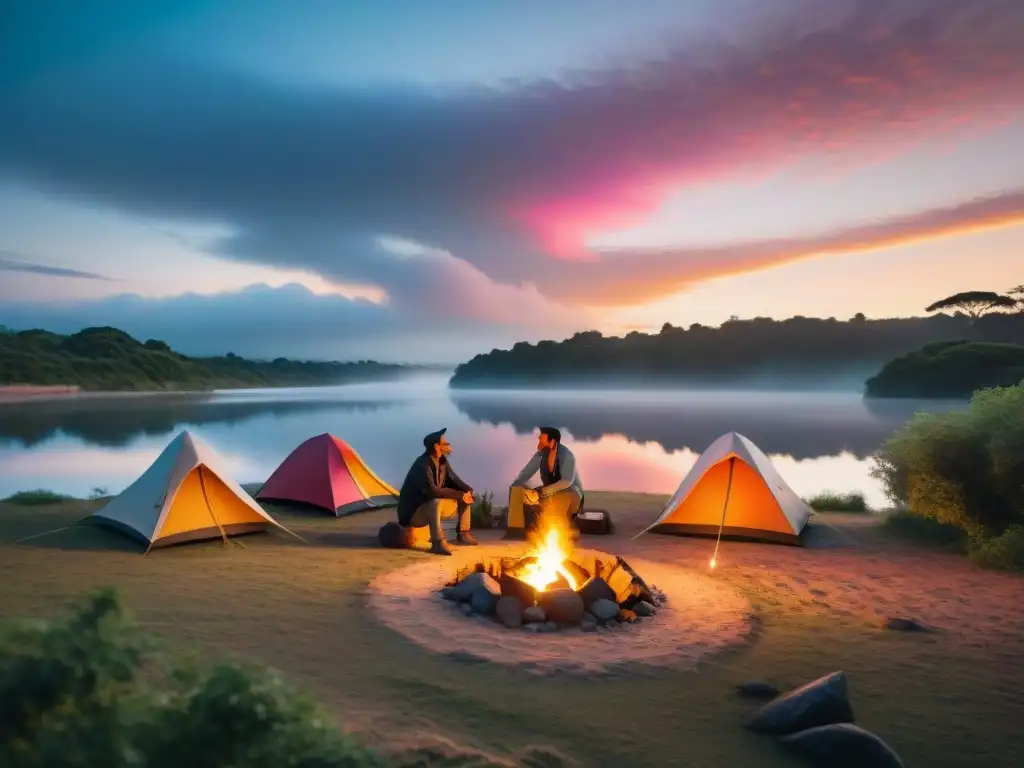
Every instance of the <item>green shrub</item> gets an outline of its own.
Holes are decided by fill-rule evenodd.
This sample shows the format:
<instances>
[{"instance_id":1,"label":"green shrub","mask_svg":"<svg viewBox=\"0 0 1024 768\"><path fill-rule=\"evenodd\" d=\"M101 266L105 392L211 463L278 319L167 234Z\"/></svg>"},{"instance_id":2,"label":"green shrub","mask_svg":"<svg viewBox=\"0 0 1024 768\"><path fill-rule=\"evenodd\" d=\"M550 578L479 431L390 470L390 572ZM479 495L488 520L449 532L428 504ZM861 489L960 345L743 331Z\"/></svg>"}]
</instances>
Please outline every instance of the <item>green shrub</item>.
<instances>
[{"instance_id":1,"label":"green shrub","mask_svg":"<svg viewBox=\"0 0 1024 768\"><path fill-rule=\"evenodd\" d=\"M4 499L0 500L0 502L5 503L24 506L42 506L60 503L74 499L73 497L44 489L32 489L34 490L19 491Z\"/></svg>"},{"instance_id":2,"label":"green shrub","mask_svg":"<svg viewBox=\"0 0 1024 768\"><path fill-rule=\"evenodd\" d=\"M940 414L920 413L887 440L874 457L873 476L881 481L890 500L920 516L958 527L976 540L1001 535L1009 526L1024 523L1024 495L1020 479L1024 476L1024 385L982 391L974 395L967 410Z\"/></svg>"},{"instance_id":3,"label":"green shrub","mask_svg":"<svg viewBox=\"0 0 1024 768\"><path fill-rule=\"evenodd\" d=\"M807 500L808 506L817 511L822 511L867 513L871 511L863 494L859 492L837 493L825 491Z\"/></svg>"},{"instance_id":4,"label":"green shrub","mask_svg":"<svg viewBox=\"0 0 1024 768\"><path fill-rule=\"evenodd\" d=\"M887 530L900 537L961 553L966 552L968 538L964 531L959 527L914 514L905 510L900 510L887 515L884 521L884 525Z\"/></svg>"},{"instance_id":5,"label":"green shrub","mask_svg":"<svg viewBox=\"0 0 1024 768\"><path fill-rule=\"evenodd\" d=\"M202 670L168 666L125 613L117 593L107 590L91 594L75 611L52 622L8 623L0 632L0 764L8 768L178 768L219 768L230 766L253 768L358 768L385 765L383 759L332 728L324 714L270 671L227 665Z\"/></svg>"},{"instance_id":6,"label":"green shrub","mask_svg":"<svg viewBox=\"0 0 1024 768\"><path fill-rule=\"evenodd\" d=\"M972 561L980 565L991 568L1013 571L1024 571L1024 525L1012 525L1000 535L972 543L969 554Z\"/></svg>"}]
</instances>

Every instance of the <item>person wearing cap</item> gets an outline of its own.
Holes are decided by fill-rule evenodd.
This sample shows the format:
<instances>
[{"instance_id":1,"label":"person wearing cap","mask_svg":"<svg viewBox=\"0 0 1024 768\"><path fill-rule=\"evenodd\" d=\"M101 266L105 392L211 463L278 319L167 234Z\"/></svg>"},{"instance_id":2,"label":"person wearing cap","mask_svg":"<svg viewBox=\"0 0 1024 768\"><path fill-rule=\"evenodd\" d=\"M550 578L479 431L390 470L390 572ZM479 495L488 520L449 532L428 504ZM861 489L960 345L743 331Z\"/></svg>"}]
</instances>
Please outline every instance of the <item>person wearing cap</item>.
<instances>
[{"instance_id":1,"label":"person wearing cap","mask_svg":"<svg viewBox=\"0 0 1024 768\"><path fill-rule=\"evenodd\" d=\"M457 542L463 545L477 545L470 531L470 509L473 502L473 489L454 472L448 460L452 447L445 437L446 428L425 436L423 440L425 451L413 463L407 474L400 491L397 511L399 524L405 527L418 527L429 526L432 553L440 555L451 555L441 525L441 520L457 516Z\"/></svg>"},{"instance_id":2,"label":"person wearing cap","mask_svg":"<svg viewBox=\"0 0 1024 768\"><path fill-rule=\"evenodd\" d=\"M548 514L558 515L570 519L581 510L584 498L582 482L576 467L576 460L571 450L562 444L560 431L553 427L541 427L539 431L537 450L512 483L510 490L509 514L506 537L511 538L521 537L535 525L537 519ZM539 473L541 485L535 489L527 487L527 483Z\"/></svg>"}]
</instances>

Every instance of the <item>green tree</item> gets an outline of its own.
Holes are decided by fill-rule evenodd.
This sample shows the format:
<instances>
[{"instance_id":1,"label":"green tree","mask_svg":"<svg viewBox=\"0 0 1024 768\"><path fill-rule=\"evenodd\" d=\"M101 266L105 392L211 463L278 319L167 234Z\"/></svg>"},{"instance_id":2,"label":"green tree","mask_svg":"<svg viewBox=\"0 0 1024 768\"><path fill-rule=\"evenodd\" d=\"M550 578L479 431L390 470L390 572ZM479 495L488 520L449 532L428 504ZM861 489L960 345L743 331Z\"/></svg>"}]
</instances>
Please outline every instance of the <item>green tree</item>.
<instances>
[{"instance_id":1,"label":"green tree","mask_svg":"<svg viewBox=\"0 0 1024 768\"><path fill-rule=\"evenodd\" d=\"M987 313L996 309L1016 307L1017 301L1011 297L989 291L968 291L955 294L939 300L928 306L925 311L933 312L951 309L964 313L974 320Z\"/></svg>"}]
</instances>

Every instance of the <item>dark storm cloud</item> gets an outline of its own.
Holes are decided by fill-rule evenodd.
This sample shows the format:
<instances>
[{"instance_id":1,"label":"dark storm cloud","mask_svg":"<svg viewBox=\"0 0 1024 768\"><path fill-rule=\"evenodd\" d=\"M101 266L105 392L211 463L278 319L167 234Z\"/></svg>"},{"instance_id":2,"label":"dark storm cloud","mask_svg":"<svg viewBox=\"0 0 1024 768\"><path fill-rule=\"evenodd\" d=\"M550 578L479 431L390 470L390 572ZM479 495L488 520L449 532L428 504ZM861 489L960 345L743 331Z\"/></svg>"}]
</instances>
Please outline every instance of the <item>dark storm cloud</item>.
<instances>
[{"instance_id":1,"label":"dark storm cloud","mask_svg":"<svg viewBox=\"0 0 1024 768\"><path fill-rule=\"evenodd\" d=\"M768 266L807 254L807 244L729 248L595 254L582 249L585 233L635 221L653 208L668 187L730 174L739 168L778 166L808 151L858 151L863 138L884 131L896 145L926 132L953 129L973 110L983 122L995 106L1024 107L1024 6L1019 0L937 0L894 5L876 0L848 0L839 11L793 2L790 22L739 45L683 51L628 69L586 72L569 78L499 88L415 89L334 89L287 86L167 55L159 49L90 59L73 68L39 68L0 99L0 170L55 189L71 190L128 212L225 224L237 234L219 252L244 261L313 270L337 281L381 284L398 303L417 303L427 291L455 284L458 300L443 305L466 307L470 289L480 289L480 310L522 300L555 312L527 288L528 297L490 295L490 282L533 284L547 298L578 303L632 301L677 291L692 279ZM410 238L451 255L441 260L396 259L376 246L379 235ZM616 292L628 272L629 291Z\"/></svg>"}]
</instances>

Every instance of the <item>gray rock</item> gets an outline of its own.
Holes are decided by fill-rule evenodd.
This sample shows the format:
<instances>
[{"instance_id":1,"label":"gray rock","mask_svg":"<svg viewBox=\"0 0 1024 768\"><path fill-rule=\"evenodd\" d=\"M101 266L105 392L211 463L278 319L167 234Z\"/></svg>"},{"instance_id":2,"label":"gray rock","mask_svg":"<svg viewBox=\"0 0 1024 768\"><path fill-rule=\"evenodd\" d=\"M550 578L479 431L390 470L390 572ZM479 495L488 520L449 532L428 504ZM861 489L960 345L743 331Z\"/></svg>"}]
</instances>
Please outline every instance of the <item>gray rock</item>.
<instances>
[{"instance_id":1,"label":"gray rock","mask_svg":"<svg viewBox=\"0 0 1024 768\"><path fill-rule=\"evenodd\" d=\"M543 592L538 595L537 602L544 610L548 620L559 623L576 624L580 621L584 612L583 600L578 593L571 589L560 589Z\"/></svg>"},{"instance_id":2,"label":"gray rock","mask_svg":"<svg viewBox=\"0 0 1024 768\"><path fill-rule=\"evenodd\" d=\"M782 738L780 742L795 753L817 765L838 768L904 768L904 763L891 747L876 735L850 723L838 723L811 728Z\"/></svg>"},{"instance_id":3,"label":"gray rock","mask_svg":"<svg viewBox=\"0 0 1024 768\"><path fill-rule=\"evenodd\" d=\"M544 609L539 606L535 605L526 608L523 612L523 622L527 624L542 623L546 620L546 615Z\"/></svg>"},{"instance_id":4,"label":"gray rock","mask_svg":"<svg viewBox=\"0 0 1024 768\"><path fill-rule=\"evenodd\" d=\"M473 572L467 576L454 587L446 587L442 592L446 599L452 600L458 602L465 602L470 600L477 589L483 587L490 589L492 584L500 596L500 589L496 581L488 574L481 572Z\"/></svg>"},{"instance_id":5,"label":"gray rock","mask_svg":"<svg viewBox=\"0 0 1024 768\"><path fill-rule=\"evenodd\" d=\"M522 630L532 633L537 633L543 630L544 624L542 623L527 623L522 625Z\"/></svg>"},{"instance_id":6,"label":"gray rock","mask_svg":"<svg viewBox=\"0 0 1024 768\"><path fill-rule=\"evenodd\" d=\"M587 632L592 632L596 630L598 626L597 620L591 613L584 613L583 617L581 618L579 626L582 631Z\"/></svg>"},{"instance_id":7,"label":"gray rock","mask_svg":"<svg viewBox=\"0 0 1024 768\"><path fill-rule=\"evenodd\" d=\"M916 620L911 618L891 617L886 620L886 628L896 631L911 632L926 632L930 629Z\"/></svg>"},{"instance_id":8,"label":"gray rock","mask_svg":"<svg viewBox=\"0 0 1024 768\"><path fill-rule=\"evenodd\" d=\"M603 599L598 599L590 607L590 611L601 624L613 620L617 617L619 610L618 604L611 600Z\"/></svg>"},{"instance_id":9,"label":"gray rock","mask_svg":"<svg viewBox=\"0 0 1024 768\"><path fill-rule=\"evenodd\" d=\"M594 602L600 599L615 601L616 597L616 593L603 578L595 577L586 582L579 592L584 604L585 608L589 608Z\"/></svg>"},{"instance_id":10,"label":"gray rock","mask_svg":"<svg viewBox=\"0 0 1024 768\"><path fill-rule=\"evenodd\" d=\"M765 681L761 680L752 680L737 686L737 690L741 697L756 699L772 699L779 695L779 690Z\"/></svg>"},{"instance_id":11,"label":"gray rock","mask_svg":"<svg viewBox=\"0 0 1024 768\"><path fill-rule=\"evenodd\" d=\"M471 604L467 602L459 603L459 609L464 615L469 616L473 612L473 608Z\"/></svg>"},{"instance_id":12,"label":"gray rock","mask_svg":"<svg viewBox=\"0 0 1024 768\"><path fill-rule=\"evenodd\" d=\"M508 628L516 628L522 625L523 621L523 609L521 604L517 598L509 596L499 598L495 607L495 612L500 621Z\"/></svg>"},{"instance_id":13,"label":"gray rock","mask_svg":"<svg viewBox=\"0 0 1024 768\"><path fill-rule=\"evenodd\" d=\"M655 606L650 603L645 601L642 601L633 606L633 611L640 617L648 617L653 616L656 612Z\"/></svg>"},{"instance_id":14,"label":"gray rock","mask_svg":"<svg viewBox=\"0 0 1024 768\"><path fill-rule=\"evenodd\" d=\"M551 621L547 621L540 625L541 631L546 632L557 632L559 627L555 622Z\"/></svg>"},{"instance_id":15,"label":"gray rock","mask_svg":"<svg viewBox=\"0 0 1024 768\"><path fill-rule=\"evenodd\" d=\"M485 578L473 592L470 599L470 603L477 614L484 615L489 615L493 613L497 603L501 596L501 592L499 584L492 578L485 574Z\"/></svg>"},{"instance_id":16,"label":"gray rock","mask_svg":"<svg viewBox=\"0 0 1024 768\"><path fill-rule=\"evenodd\" d=\"M747 723L747 729L758 733L784 735L824 725L853 722L854 715L848 699L847 681L843 671L837 671L791 691L761 708Z\"/></svg>"}]
</instances>

